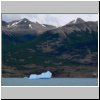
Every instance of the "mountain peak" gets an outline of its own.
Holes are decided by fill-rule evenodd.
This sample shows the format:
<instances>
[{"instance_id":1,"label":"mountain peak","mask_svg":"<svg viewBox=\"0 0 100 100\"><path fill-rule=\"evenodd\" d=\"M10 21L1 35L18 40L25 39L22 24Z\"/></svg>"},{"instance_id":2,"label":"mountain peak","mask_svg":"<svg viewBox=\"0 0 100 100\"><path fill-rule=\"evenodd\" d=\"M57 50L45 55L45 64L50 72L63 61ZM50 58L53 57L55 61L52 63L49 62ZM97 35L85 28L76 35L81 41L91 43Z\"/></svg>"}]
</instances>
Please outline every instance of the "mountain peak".
<instances>
[{"instance_id":1,"label":"mountain peak","mask_svg":"<svg viewBox=\"0 0 100 100\"><path fill-rule=\"evenodd\" d=\"M75 19L77 20L73 20L68 23L69 24L75 24L84 23L85 21L83 19L79 18Z\"/></svg>"},{"instance_id":2,"label":"mountain peak","mask_svg":"<svg viewBox=\"0 0 100 100\"><path fill-rule=\"evenodd\" d=\"M27 25L31 23L31 21L30 21L26 18L24 18L19 20L13 21L8 25L11 27L13 26L14 27L18 25L26 25L27 23Z\"/></svg>"},{"instance_id":3,"label":"mountain peak","mask_svg":"<svg viewBox=\"0 0 100 100\"><path fill-rule=\"evenodd\" d=\"M31 22L31 21L26 18L24 18L20 20L21 21L19 22L26 23L28 22L28 23Z\"/></svg>"},{"instance_id":4,"label":"mountain peak","mask_svg":"<svg viewBox=\"0 0 100 100\"><path fill-rule=\"evenodd\" d=\"M86 21L82 20L84 19L78 18L76 20L77 25L79 23L84 23Z\"/></svg>"},{"instance_id":5,"label":"mountain peak","mask_svg":"<svg viewBox=\"0 0 100 100\"><path fill-rule=\"evenodd\" d=\"M9 24L5 21L2 21L2 26L5 26Z\"/></svg>"},{"instance_id":6,"label":"mountain peak","mask_svg":"<svg viewBox=\"0 0 100 100\"><path fill-rule=\"evenodd\" d=\"M23 18L22 21L30 21L26 18Z\"/></svg>"}]
</instances>

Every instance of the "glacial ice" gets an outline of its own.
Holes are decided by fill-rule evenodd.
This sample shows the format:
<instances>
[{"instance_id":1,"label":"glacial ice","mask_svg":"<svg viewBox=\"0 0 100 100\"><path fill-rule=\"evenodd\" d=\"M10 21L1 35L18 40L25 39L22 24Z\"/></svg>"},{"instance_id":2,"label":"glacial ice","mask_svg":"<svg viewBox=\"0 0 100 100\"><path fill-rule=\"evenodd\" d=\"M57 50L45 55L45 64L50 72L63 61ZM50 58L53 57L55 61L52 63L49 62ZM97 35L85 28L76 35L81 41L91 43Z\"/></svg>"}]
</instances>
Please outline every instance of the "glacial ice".
<instances>
[{"instance_id":1,"label":"glacial ice","mask_svg":"<svg viewBox=\"0 0 100 100\"><path fill-rule=\"evenodd\" d=\"M52 77L52 73L49 71L45 72L44 72L38 75L36 74L31 74L29 77L29 79L48 79Z\"/></svg>"}]
</instances>

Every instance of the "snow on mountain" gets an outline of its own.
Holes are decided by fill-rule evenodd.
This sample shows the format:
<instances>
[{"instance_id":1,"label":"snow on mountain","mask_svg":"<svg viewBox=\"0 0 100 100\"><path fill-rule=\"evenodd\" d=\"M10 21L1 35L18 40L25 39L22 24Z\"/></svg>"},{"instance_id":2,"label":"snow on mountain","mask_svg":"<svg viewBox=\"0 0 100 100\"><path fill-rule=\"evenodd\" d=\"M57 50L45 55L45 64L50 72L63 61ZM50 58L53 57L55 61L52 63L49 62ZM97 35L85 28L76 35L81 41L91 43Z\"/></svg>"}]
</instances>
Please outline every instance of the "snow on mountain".
<instances>
[{"instance_id":1,"label":"snow on mountain","mask_svg":"<svg viewBox=\"0 0 100 100\"><path fill-rule=\"evenodd\" d=\"M32 30L32 25L30 24L29 25L29 26Z\"/></svg>"},{"instance_id":2,"label":"snow on mountain","mask_svg":"<svg viewBox=\"0 0 100 100\"><path fill-rule=\"evenodd\" d=\"M42 25L43 27L47 27L43 24Z\"/></svg>"},{"instance_id":3,"label":"snow on mountain","mask_svg":"<svg viewBox=\"0 0 100 100\"><path fill-rule=\"evenodd\" d=\"M2 30L3 31L7 33L22 34L40 34L44 32L49 30L57 28L55 26L49 25L41 24L37 22L33 22L25 18L19 20L15 20L13 21L8 23L4 28L3 24L2 27L3 25ZM2 23L4 23L3 21Z\"/></svg>"}]
</instances>

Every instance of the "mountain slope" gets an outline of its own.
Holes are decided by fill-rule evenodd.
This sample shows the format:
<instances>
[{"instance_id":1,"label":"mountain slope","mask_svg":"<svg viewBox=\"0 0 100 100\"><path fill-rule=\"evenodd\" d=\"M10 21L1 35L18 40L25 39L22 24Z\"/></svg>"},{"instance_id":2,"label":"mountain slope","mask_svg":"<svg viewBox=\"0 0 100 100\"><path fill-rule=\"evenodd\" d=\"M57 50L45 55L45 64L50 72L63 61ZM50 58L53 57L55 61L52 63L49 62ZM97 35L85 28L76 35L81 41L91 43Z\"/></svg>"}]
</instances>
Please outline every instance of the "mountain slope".
<instances>
[{"instance_id":1,"label":"mountain slope","mask_svg":"<svg viewBox=\"0 0 100 100\"><path fill-rule=\"evenodd\" d=\"M32 22L29 20L25 18L24 19L12 21L13 22L9 22L6 28L2 27L2 31L5 32L7 32L9 34L13 33L17 35L28 34L41 34L42 32L56 28L55 26L49 27L50 26L52 25L48 25L48 27L47 27L44 25L40 24L37 22ZM4 21L1 22L4 23Z\"/></svg>"},{"instance_id":2,"label":"mountain slope","mask_svg":"<svg viewBox=\"0 0 100 100\"><path fill-rule=\"evenodd\" d=\"M23 42L34 39L34 37L39 36L37 35L41 34L46 31L49 30L56 28L55 26L49 25L44 25L40 24L37 22L32 22L29 20L25 18L24 19L18 20L13 21L8 23L4 21L2 21L2 34L3 34L7 36L9 37L7 38L16 38L14 39L18 41L16 42L20 41L18 42Z\"/></svg>"},{"instance_id":3,"label":"mountain slope","mask_svg":"<svg viewBox=\"0 0 100 100\"><path fill-rule=\"evenodd\" d=\"M15 69L18 70L22 71L22 70L26 71L20 76L26 75L32 73L31 71L39 73L40 72L48 69L49 70L53 71L55 73L54 76L59 77L63 76L64 77L68 76L72 77L77 76L84 77L91 77L93 76L92 72L97 72L98 58L98 26L97 22L93 22L91 21L87 22L78 19L78 22L76 23L71 24L67 24L64 26L58 28L43 32L43 33L31 40L23 43L23 44L18 45L11 47L7 47L10 49L6 50L2 50L3 51L3 55L2 57L4 66L10 66ZM80 71L80 74L78 71L76 75L75 72L75 70ZM68 74L71 70L72 73L70 75ZM82 71L81 68L86 70ZM16 75L18 75L18 72L16 72ZM27 74L25 74L27 69ZM8 75L12 76L11 74ZM90 67L87 66L92 66ZM5 48L6 49L6 45ZM74 76L73 75L74 72Z\"/></svg>"}]
</instances>

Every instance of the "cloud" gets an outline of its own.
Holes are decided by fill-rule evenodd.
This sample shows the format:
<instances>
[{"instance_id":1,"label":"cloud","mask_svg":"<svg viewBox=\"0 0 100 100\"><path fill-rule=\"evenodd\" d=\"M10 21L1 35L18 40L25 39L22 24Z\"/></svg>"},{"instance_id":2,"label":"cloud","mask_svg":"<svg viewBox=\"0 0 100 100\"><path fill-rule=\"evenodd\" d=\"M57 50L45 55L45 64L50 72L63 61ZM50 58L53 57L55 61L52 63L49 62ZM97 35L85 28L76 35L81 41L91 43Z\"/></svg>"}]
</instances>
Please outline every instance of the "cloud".
<instances>
[{"instance_id":1,"label":"cloud","mask_svg":"<svg viewBox=\"0 0 100 100\"><path fill-rule=\"evenodd\" d=\"M12 21L13 20L19 20L24 18L28 18L30 20L34 22L36 22L36 21L42 24L48 24L58 26L62 26L75 19L79 18L79 17L86 21L97 21L98 19L98 14L2 14L2 20L4 20L8 22Z\"/></svg>"}]
</instances>

